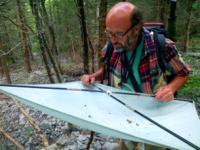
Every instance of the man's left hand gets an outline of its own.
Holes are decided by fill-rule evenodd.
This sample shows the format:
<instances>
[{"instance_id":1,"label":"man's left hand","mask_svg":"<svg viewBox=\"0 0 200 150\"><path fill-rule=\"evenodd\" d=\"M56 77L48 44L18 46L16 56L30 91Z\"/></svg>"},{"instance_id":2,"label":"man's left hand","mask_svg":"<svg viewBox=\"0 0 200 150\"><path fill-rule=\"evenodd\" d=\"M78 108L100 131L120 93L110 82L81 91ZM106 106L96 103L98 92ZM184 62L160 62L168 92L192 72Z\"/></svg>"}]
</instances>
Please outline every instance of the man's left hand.
<instances>
[{"instance_id":1,"label":"man's left hand","mask_svg":"<svg viewBox=\"0 0 200 150\"><path fill-rule=\"evenodd\" d=\"M172 101L174 98L174 93L172 89L168 86L163 86L165 87L160 87L157 92L156 91L155 97L158 101L169 102L167 101Z\"/></svg>"}]
</instances>

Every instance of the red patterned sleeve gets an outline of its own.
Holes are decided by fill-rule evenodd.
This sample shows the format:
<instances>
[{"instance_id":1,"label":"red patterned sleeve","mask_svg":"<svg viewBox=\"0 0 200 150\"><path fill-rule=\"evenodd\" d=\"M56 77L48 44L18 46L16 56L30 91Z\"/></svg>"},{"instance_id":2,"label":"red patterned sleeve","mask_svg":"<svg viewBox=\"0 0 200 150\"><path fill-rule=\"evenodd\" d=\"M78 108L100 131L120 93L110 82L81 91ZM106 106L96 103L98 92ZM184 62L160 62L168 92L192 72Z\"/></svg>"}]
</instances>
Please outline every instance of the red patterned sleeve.
<instances>
[{"instance_id":1,"label":"red patterned sleeve","mask_svg":"<svg viewBox=\"0 0 200 150\"><path fill-rule=\"evenodd\" d=\"M188 76L190 71L189 66L190 65L185 64L185 63L182 58L175 45L173 41L169 40L167 40L166 49L164 55L166 61L169 65L169 68L170 66L172 72L174 73L172 74L175 74L179 76Z\"/></svg>"}]
</instances>

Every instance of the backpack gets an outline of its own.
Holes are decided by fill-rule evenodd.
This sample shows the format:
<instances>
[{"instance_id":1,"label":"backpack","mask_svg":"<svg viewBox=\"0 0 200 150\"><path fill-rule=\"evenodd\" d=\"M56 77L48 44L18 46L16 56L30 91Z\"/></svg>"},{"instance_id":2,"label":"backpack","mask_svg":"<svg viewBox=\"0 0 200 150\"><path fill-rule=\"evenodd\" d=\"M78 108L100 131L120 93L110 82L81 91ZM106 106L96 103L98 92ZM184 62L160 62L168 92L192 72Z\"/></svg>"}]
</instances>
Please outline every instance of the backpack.
<instances>
[{"instance_id":1,"label":"backpack","mask_svg":"<svg viewBox=\"0 0 200 150\"><path fill-rule=\"evenodd\" d=\"M165 25L162 23L147 22L143 24L144 28L148 30L149 32L153 32L154 33L153 37L156 45L157 50L157 54L158 62L162 72L164 73L166 70L166 62L164 58L165 47L166 41L166 32ZM167 82L169 82L168 80Z\"/></svg>"},{"instance_id":2,"label":"backpack","mask_svg":"<svg viewBox=\"0 0 200 150\"><path fill-rule=\"evenodd\" d=\"M156 45L157 51L157 53L158 63L161 69L162 73L165 73L166 69L168 68L167 65L166 61L164 57L165 49L166 47L165 46L167 42L168 41L174 43L174 42L167 37L167 32L164 24L159 22L146 22L145 24L144 22L144 27L149 31L154 33L154 36L153 37ZM173 75L167 76L166 75L166 79L167 83L171 82L174 79L175 75L171 74ZM175 92L175 97L177 94L177 92Z\"/></svg>"},{"instance_id":3,"label":"backpack","mask_svg":"<svg viewBox=\"0 0 200 150\"><path fill-rule=\"evenodd\" d=\"M165 27L163 23L152 22L148 22L143 24L143 27L150 32L153 32L153 36L157 50L157 53L158 63L162 72L165 73L165 72L167 68L167 64L164 58L165 46L167 37L166 35L166 31ZM106 62L108 77L108 85L110 85L110 77L109 73L110 67L110 59L114 49L111 42L108 43L108 44L106 53L104 58L104 62ZM166 79L167 83L168 83L173 80L174 76L168 76L170 77L166 77ZM138 83L132 82L134 87L134 89L138 89L137 84ZM141 92L139 91L135 90L137 91L135 92ZM135 86L136 84L136 88Z\"/></svg>"}]
</instances>

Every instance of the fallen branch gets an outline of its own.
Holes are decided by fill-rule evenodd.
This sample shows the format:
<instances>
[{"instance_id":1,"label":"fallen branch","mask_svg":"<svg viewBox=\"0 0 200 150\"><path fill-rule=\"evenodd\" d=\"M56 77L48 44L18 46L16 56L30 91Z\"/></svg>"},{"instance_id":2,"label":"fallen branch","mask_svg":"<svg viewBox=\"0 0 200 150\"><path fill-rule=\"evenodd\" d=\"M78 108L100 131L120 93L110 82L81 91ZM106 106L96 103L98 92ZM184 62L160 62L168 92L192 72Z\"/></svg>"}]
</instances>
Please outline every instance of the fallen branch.
<instances>
[{"instance_id":1,"label":"fallen branch","mask_svg":"<svg viewBox=\"0 0 200 150\"><path fill-rule=\"evenodd\" d=\"M16 45L14 45L16 46L12 48L6 52L0 49L0 57L5 56L12 52L13 51L19 46L21 45L21 42L20 42Z\"/></svg>"},{"instance_id":2,"label":"fallen branch","mask_svg":"<svg viewBox=\"0 0 200 150\"><path fill-rule=\"evenodd\" d=\"M1 133L11 142L19 148L17 149L24 150L23 146L20 144L13 138L0 127L0 133Z\"/></svg>"},{"instance_id":3,"label":"fallen branch","mask_svg":"<svg viewBox=\"0 0 200 150\"><path fill-rule=\"evenodd\" d=\"M93 140L94 135L94 131L91 131L90 134L89 142L87 143L86 150L89 150L90 148L90 146Z\"/></svg>"},{"instance_id":4,"label":"fallen branch","mask_svg":"<svg viewBox=\"0 0 200 150\"><path fill-rule=\"evenodd\" d=\"M43 134L41 130L32 117L28 114L26 112L23 108L21 105L20 107L20 105L16 100L16 99L12 97L13 100L21 113L26 117L28 121L36 131L36 133L38 133L42 140L43 146L45 147L49 146L49 143L47 138L45 134L44 133Z\"/></svg>"}]
</instances>

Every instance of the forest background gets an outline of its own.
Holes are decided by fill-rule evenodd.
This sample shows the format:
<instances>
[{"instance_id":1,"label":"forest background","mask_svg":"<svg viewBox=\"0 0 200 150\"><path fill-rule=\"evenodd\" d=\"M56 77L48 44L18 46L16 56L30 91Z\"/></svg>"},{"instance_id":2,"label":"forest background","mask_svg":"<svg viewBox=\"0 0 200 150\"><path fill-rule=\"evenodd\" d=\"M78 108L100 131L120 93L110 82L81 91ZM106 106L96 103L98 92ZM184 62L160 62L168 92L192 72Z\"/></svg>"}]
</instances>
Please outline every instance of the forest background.
<instances>
[{"instance_id":1,"label":"forest background","mask_svg":"<svg viewBox=\"0 0 200 150\"><path fill-rule=\"evenodd\" d=\"M29 73L33 70L33 66L39 64L44 66L47 72L49 78L49 82L53 83L58 82L63 82L63 78L66 73L65 70L76 64L83 67L78 68L81 74L85 73L92 72L98 67L98 62L100 55L100 51L105 43L106 39L104 32L105 28L105 16L109 7L119 1L113 0L105 1L107 0L84 0L86 1L77 0L1 0L0 5L0 69L1 77L5 77L7 83L12 83L10 72L18 67L24 67L25 72ZM185 0L177 1L176 5L175 16L170 16L171 3L175 1L165 0L153 0L149 1L143 0L129 0L142 10L144 15L144 22L163 22L168 30L168 35L172 30L171 38L175 41L178 48L183 55L187 63L191 66L192 70L188 84L182 89L184 96L190 95L194 98L199 96L200 76L199 66L200 38L200 0Z\"/></svg>"}]
</instances>

